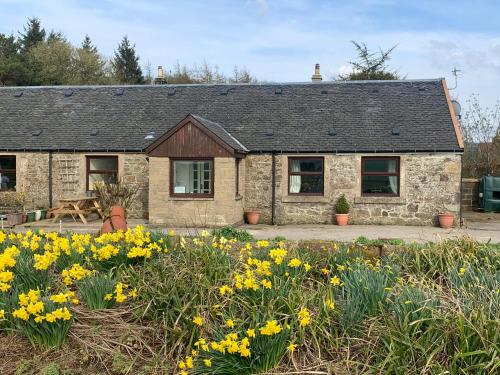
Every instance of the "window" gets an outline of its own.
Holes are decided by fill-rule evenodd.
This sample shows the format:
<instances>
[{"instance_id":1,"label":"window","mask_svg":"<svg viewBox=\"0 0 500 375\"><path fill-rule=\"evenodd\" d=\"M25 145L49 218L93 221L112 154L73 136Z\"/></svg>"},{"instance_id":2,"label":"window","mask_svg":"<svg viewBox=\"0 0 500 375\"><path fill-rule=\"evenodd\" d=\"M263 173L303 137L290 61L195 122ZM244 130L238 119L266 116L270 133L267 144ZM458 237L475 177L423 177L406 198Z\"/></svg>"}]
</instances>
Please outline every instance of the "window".
<instances>
[{"instance_id":1,"label":"window","mask_svg":"<svg viewBox=\"0 0 500 375\"><path fill-rule=\"evenodd\" d=\"M399 196L399 167L400 161L399 157L362 157L362 195Z\"/></svg>"},{"instance_id":2,"label":"window","mask_svg":"<svg viewBox=\"0 0 500 375\"><path fill-rule=\"evenodd\" d=\"M96 182L112 183L116 182L118 178L118 156L87 156L87 190L91 191L94 190L94 186Z\"/></svg>"},{"instance_id":3,"label":"window","mask_svg":"<svg viewBox=\"0 0 500 375\"><path fill-rule=\"evenodd\" d=\"M198 197L213 197L213 159L207 159L205 160L171 160L171 195L175 196Z\"/></svg>"},{"instance_id":4,"label":"window","mask_svg":"<svg viewBox=\"0 0 500 375\"><path fill-rule=\"evenodd\" d=\"M300 158L296 157L288 157L289 174L289 195L323 195L324 188L323 163L323 158L311 157L304 157Z\"/></svg>"},{"instance_id":5,"label":"window","mask_svg":"<svg viewBox=\"0 0 500 375\"><path fill-rule=\"evenodd\" d=\"M16 191L16 156L0 156L0 191Z\"/></svg>"},{"instance_id":6,"label":"window","mask_svg":"<svg viewBox=\"0 0 500 375\"><path fill-rule=\"evenodd\" d=\"M236 197L239 197L240 195L239 187L240 181L239 183L240 177L240 165L241 159L237 158L235 160L235 185L236 183L235 189L235 193Z\"/></svg>"}]
</instances>

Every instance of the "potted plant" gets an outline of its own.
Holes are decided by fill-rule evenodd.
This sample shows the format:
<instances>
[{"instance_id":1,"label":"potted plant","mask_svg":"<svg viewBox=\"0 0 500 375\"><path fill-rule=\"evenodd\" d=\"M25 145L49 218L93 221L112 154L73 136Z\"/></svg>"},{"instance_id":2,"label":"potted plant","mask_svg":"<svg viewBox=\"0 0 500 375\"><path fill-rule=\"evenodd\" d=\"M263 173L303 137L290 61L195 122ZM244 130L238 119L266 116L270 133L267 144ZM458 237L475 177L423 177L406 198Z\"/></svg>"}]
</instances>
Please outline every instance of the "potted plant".
<instances>
[{"instance_id":1,"label":"potted plant","mask_svg":"<svg viewBox=\"0 0 500 375\"><path fill-rule=\"evenodd\" d=\"M138 193L138 189L137 185L127 184L122 178L114 183L96 183L94 186L96 196L104 213L104 218L101 233L106 233L120 230L127 231L126 214L127 210L129 210Z\"/></svg>"},{"instance_id":2,"label":"potted plant","mask_svg":"<svg viewBox=\"0 0 500 375\"><path fill-rule=\"evenodd\" d=\"M449 229L453 227L454 219L454 214L446 211L440 211L438 214L438 218L440 227L444 229Z\"/></svg>"},{"instance_id":3,"label":"potted plant","mask_svg":"<svg viewBox=\"0 0 500 375\"><path fill-rule=\"evenodd\" d=\"M260 211L256 210L249 210L245 212L245 217L248 224L254 225L258 224L260 217Z\"/></svg>"},{"instance_id":4,"label":"potted plant","mask_svg":"<svg viewBox=\"0 0 500 375\"><path fill-rule=\"evenodd\" d=\"M8 214L7 215L7 221L10 226L19 225L23 223L23 212L26 199L26 193L7 193L6 198L13 212Z\"/></svg>"},{"instance_id":5,"label":"potted plant","mask_svg":"<svg viewBox=\"0 0 500 375\"><path fill-rule=\"evenodd\" d=\"M336 200L335 207L335 213L336 221L339 226L345 226L349 223L348 222L350 206L344 194L343 194Z\"/></svg>"}]
</instances>

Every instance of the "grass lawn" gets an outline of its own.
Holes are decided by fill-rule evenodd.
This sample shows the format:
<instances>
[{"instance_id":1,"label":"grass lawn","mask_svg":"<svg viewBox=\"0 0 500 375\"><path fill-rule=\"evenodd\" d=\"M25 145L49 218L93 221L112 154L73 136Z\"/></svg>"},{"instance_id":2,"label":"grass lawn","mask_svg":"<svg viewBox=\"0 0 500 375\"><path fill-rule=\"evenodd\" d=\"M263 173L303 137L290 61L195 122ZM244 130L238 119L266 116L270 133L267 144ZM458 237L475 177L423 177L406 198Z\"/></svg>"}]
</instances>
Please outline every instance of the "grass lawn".
<instances>
[{"instance_id":1,"label":"grass lawn","mask_svg":"<svg viewBox=\"0 0 500 375\"><path fill-rule=\"evenodd\" d=\"M125 232L100 236L36 232L23 234L0 233L0 374L256 374L364 374L368 373L413 374L500 374L500 245L480 244L469 239L423 244L391 243L396 250L377 258L369 247L387 245L362 239L354 243L320 242L295 243L279 238L267 241L254 241L246 232L228 229L189 238L146 231L140 226Z\"/></svg>"}]
</instances>

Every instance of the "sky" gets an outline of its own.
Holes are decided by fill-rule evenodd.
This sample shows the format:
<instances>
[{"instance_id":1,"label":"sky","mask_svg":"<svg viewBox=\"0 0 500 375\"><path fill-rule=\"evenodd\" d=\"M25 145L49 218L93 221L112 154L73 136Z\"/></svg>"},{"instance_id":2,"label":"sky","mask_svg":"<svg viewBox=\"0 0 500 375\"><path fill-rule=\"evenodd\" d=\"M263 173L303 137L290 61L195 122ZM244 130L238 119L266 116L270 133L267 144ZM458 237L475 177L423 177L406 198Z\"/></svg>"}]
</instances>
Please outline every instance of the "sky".
<instances>
[{"instance_id":1,"label":"sky","mask_svg":"<svg viewBox=\"0 0 500 375\"><path fill-rule=\"evenodd\" d=\"M259 80L278 82L309 82L315 63L320 63L323 80L330 80L350 70L348 62L357 57L350 40L365 42L373 51L397 46L388 65L405 78L412 79L445 77L451 89L456 85L451 72L454 67L460 70L457 88L450 93L466 107L467 98L476 93L483 105L492 107L500 97L500 1L492 0L436 0L432 1L380 0L181 0L86 0L0 0L0 33L17 34L29 17L39 17L45 28L63 32L70 41L78 45L87 33L103 55L110 57L124 34L135 44L143 66L148 62L154 67L161 65L168 71L178 61L189 66L206 62L220 67L221 71L231 74L235 65L246 68Z\"/></svg>"}]
</instances>

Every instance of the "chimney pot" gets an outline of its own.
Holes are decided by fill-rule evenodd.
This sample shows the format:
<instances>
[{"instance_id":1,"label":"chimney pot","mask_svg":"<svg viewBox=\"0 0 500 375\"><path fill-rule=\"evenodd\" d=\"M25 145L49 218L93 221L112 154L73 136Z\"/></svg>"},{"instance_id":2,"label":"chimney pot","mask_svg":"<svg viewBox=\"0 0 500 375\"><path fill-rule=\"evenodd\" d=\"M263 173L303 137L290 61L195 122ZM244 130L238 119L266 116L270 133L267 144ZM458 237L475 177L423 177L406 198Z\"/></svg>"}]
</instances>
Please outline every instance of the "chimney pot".
<instances>
[{"instance_id":1,"label":"chimney pot","mask_svg":"<svg viewBox=\"0 0 500 375\"><path fill-rule=\"evenodd\" d=\"M319 83L322 81L322 77L320 71L320 65L321 64L317 63L315 65L315 71L311 78L312 82Z\"/></svg>"},{"instance_id":2,"label":"chimney pot","mask_svg":"<svg viewBox=\"0 0 500 375\"><path fill-rule=\"evenodd\" d=\"M158 78L163 78L164 76L164 74L162 66L158 66L158 75L157 73Z\"/></svg>"}]
</instances>

